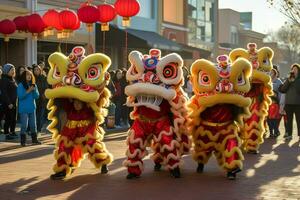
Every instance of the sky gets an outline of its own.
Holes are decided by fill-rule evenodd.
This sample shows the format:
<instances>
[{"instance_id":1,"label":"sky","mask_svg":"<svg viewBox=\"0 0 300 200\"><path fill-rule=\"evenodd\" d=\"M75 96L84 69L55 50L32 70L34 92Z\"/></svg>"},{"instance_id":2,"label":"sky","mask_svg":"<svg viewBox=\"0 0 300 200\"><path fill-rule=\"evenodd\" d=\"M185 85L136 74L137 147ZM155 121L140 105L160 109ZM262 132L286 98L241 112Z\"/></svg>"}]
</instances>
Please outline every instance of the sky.
<instances>
[{"instance_id":1,"label":"sky","mask_svg":"<svg viewBox=\"0 0 300 200\"><path fill-rule=\"evenodd\" d=\"M270 7L266 0L219 0L219 8L230 8L237 11L242 12L244 12L249 11L253 13L252 16L252 29L255 31L263 33L267 33L273 31L275 31L281 27L287 19L284 15L274 8L270 8Z\"/></svg>"}]
</instances>

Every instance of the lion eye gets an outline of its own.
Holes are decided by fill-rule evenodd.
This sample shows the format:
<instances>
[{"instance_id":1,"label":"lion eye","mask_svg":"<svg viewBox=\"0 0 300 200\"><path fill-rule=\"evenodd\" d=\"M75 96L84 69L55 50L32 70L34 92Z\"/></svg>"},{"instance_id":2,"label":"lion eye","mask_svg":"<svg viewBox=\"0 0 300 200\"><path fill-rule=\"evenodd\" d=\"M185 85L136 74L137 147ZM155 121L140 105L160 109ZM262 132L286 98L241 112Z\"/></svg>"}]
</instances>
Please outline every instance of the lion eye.
<instances>
[{"instance_id":1,"label":"lion eye","mask_svg":"<svg viewBox=\"0 0 300 200\"><path fill-rule=\"evenodd\" d=\"M58 67L55 65L54 70L53 77L54 79L58 79L61 78L61 74Z\"/></svg>"},{"instance_id":2,"label":"lion eye","mask_svg":"<svg viewBox=\"0 0 300 200\"><path fill-rule=\"evenodd\" d=\"M169 63L169 64L165 66L163 70L163 74L164 78L169 79L173 79L177 77L177 68L175 63Z\"/></svg>"},{"instance_id":3,"label":"lion eye","mask_svg":"<svg viewBox=\"0 0 300 200\"><path fill-rule=\"evenodd\" d=\"M237 84L240 85L244 85L245 83L244 74L243 73L239 75L237 79Z\"/></svg>"},{"instance_id":4,"label":"lion eye","mask_svg":"<svg viewBox=\"0 0 300 200\"><path fill-rule=\"evenodd\" d=\"M90 80L94 80L98 79L101 74L101 68L103 67L101 67L103 65L99 64L95 65L89 66L91 67L87 70L86 77L86 78ZM100 65L101 65L101 66L98 66Z\"/></svg>"},{"instance_id":5,"label":"lion eye","mask_svg":"<svg viewBox=\"0 0 300 200\"><path fill-rule=\"evenodd\" d=\"M200 71L199 74L199 84L202 85L206 86L210 85L210 78L208 74L206 72Z\"/></svg>"},{"instance_id":6,"label":"lion eye","mask_svg":"<svg viewBox=\"0 0 300 200\"><path fill-rule=\"evenodd\" d=\"M269 65L270 63L268 59L264 59L263 62L264 65Z\"/></svg>"}]
</instances>

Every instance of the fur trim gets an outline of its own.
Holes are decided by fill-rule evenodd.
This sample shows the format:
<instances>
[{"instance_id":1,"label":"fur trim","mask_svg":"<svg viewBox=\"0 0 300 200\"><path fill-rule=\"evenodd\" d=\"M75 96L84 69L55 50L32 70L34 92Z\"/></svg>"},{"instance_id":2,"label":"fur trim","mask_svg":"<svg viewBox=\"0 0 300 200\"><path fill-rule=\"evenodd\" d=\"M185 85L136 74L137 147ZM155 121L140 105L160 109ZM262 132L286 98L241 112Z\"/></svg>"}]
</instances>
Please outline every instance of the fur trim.
<instances>
[{"instance_id":1,"label":"fur trim","mask_svg":"<svg viewBox=\"0 0 300 200\"><path fill-rule=\"evenodd\" d=\"M140 52L136 51L132 51L129 55L128 57L131 64L131 65L126 74L126 79L129 81L133 81L138 79L143 74L144 70L144 63L142 62L143 56ZM136 70L137 72L137 73L133 71Z\"/></svg>"},{"instance_id":2,"label":"fur trim","mask_svg":"<svg viewBox=\"0 0 300 200\"><path fill-rule=\"evenodd\" d=\"M123 166L128 167L139 167L139 168L142 172L144 170L143 163L140 161L134 161L134 162L129 160L125 160L123 163Z\"/></svg>"},{"instance_id":3,"label":"fur trim","mask_svg":"<svg viewBox=\"0 0 300 200\"><path fill-rule=\"evenodd\" d=\"M129 85L125 87L125 94L128 96L135 96L143 94L146 95L156 95L162 97L167 100L169 101L175 98L176 96L176 91L171 89L172 88L167 89L163 87L152 84L146 83L134 83L136 84Z\"/></svg>"}]
</instances>

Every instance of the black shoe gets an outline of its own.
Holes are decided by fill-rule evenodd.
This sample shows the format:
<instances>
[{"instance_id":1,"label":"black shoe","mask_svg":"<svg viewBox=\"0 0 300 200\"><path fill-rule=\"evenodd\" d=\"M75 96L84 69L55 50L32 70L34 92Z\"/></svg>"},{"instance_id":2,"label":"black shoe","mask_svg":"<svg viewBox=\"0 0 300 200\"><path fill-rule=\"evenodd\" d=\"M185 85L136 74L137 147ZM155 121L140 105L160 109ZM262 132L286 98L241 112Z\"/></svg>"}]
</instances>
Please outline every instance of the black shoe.
<instances>
[{"instance_id":1,"label":"black shoe","mask_svg":"<svg viewBox=\"0 0 300 200\"><path fill-rule=\"evenodd\" d=\"M236 178L236 174L242 170L239 168L237 168L227 173L227 178L230 180L235 180Z\"/></svg>"},{"instance_id":2,"label":"black shoe","mask_svg":"<svg viewBox=\"0 0 300 200\"><path fill-rule=\"evenodd\" d=\"M160 171L162 166L160 163L155 163L154 170L155 171Z\"/></svg>"},{"instance_id":3,"label":"black shoe","mask_svg":"<svg viewBox=\"0 0 300 200\"><path fill-rule=\"evenodd\" d=\"M248 150L247 153L250 154L255 154L255 155L259 153L259 151L257 150Z\"/></svg>"},{"instance_id":4,"label":"black shoe","mask_svg":"<svg viewBox=\"0 0 300 200\"><path fill-rule=\"evenodd\" d=\"M292 135L285 134L284 137L284 139L289 140L293 139L292 138Z\"/></svg>"},{"instance_id":5,"label":"black shoe","mask_svg":"<svg viewBox=\"0 0 300 200\"><path fill-rule=\"evenodd\" d=\"M180 178L181 176L180 169L181 168L177 167L174 169L170 170L171 175L175 178Z\"/></svg>"},{"instance_id":6,"label":"black shoe","mask_svg":"<svg viewBox=\"0 0 300 200\"><path fill-rule=\"evenodd\" d=\"M198 166L196 171L198 172L196 173L203 173L204 169L204 164L200 163L198 163Z\"/></svg>"},{"instance_id":7,"label":"black shoe","mask_svg":"<svg viewBox=\"0 0 300 200\"><path fill-rule=\"evenodd\" d=\"M101 174L107 174L109 170L108 169L107 165L102 165L101 170Z\"/></svg>"},{"instance_id":8,"label":"black shoe","mask_svg":"<svg viewBox=\"0 0 300 200\"><path fill-rule=\"evenodd\" d=\"M31 136L32 140L32 144L35 145L39 145L42 143L38 141L36 133L32 133Z\"/></svg>"},{"instance_id":9,"label":"black shoe","mask_svg":"<svg viewBox=\"0 0 300 200\"><path fill-rule=\"evenodd\" d=\"M235 180L236 178L236 174L232 173L233 172L228 172L227 174L227 178L230 180Z\"/></svg>"},{"instance_id":10,"label":"black shoe","mask_svg":"<svg viewBox=\"0 0 300 200\"><path fill-rule=\"evenodd\" d=\"M10 135L11 134L6 134L5 136L5 140L14 140L16 138Z\"/></svg>"},{"instance_id":11,"label":"black shoe","mask_svg":"<svg viewBox=\"0 0 300 200\"><path fill-rule=\"evenodd\" d=\"M26 145L26 134L21 134L20 137L20 143L22 147L25 147Z\"/></svg>"},{"instance_id":12,"label":"black shoe","mask_svg":"<svg viewBox=\"0 0 300 200\"><path fill-rule=\"evenodd\" d=\"M133 173L129 173L126 177L126 179L135 179L140 177L140 176Z\"/></svg>"},{"instance_id":13,"label":"black shoe","mask_svg":"<svg viewBox=\"0 0 300 200\"><path fill-rule=\"evenodd\" d=\"M15 138L18 138L18 135L15 133L11 133L10 135Z\"/></svg>"},{"instance_id":14,"label":"black shoe","mask_svg":"<svg viewBox=\"0 0 300 200\"><path fill-rule=\"evenodd\" d=\"M50 179L55 180L63 180L66 176L66 172L64 169L64 171L53 174L50 176Z\"/></svg>"}]
</instances>

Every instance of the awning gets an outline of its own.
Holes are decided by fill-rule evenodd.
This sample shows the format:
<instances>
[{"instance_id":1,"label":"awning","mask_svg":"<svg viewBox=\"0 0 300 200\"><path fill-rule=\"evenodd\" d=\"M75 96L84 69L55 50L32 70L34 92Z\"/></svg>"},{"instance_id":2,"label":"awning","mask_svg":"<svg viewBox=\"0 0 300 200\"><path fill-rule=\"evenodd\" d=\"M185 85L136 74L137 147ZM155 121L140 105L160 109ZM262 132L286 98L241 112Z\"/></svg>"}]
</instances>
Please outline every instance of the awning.
<instances>
[{"instance_id":1,"label":"awning","mask_svg":"<svg viewBox=\"0 0 300 200\"><path fill-rule=\"evenodd\" d=\"M99 25L97 23L96 42L98 49L102 49L101 45L103 44L103 38L105 38L107 47L108 46L119 48L125 47L126 40L125 39L126 30L127 30L128 34L127 40L128 48L131 49L142 49L157 48L169 52L174 52L178 53L185 59L192 59L195 57L199 58L199 56L202 58L206 58L210 56L211 52L206 50L189 46L184 44L180 44L164 37L154 32L138 30L133 29L122 29L113 24L110 24L110 31L104 34L100 29Z\"/></svg>"},{"instance_id":2,"label":"awning","mask_svg":"<svg viewBox=\"0 0 300 200\"><path fill-rule=\"evenodd\" d=\"M131 29L127 29L127 31L128 33L146 41L149 46L152 47L164 50L179 51L182 49L182 46L179 44L170 40L169 40L162 36L154 32L144 31Z\"/></svg>"},{"instance_id":3,"label":"awning","mask_svg":"<svg viewBox=\"0 0 300 200\"><path fill-rule=\"evenodd\" d=\"M180 52L182 49L182 45L163 37L157 33L148 31L137 30L131 29L121 29L116 26L117 25L110 24L110 31L105 34L105 38L106 38L108 45L121 47L125 45L125 31L127 31L128 35L128 47L131 48L157 48L163 50ZM97 44L101 44L103 39L103 32L101 31L97 31L96 36L96 41L98 41ZM98 23L97 25L97 29L95 30L100 30Z\"/></svg>"},{"instance_id":4,"label":"awning","mask_svg":"<svg viewBox=\"0 0 300 200\"><path fill-rule=\"evenodd\" d=\"M211 55L211 52L210 51L198 48L186 45L182 45L182 50L184 51L193 53L193 56L192 58L196 58L194 57L195 55L198 59L199 58L209 59Z\"/></svg>"}]
</instances>

